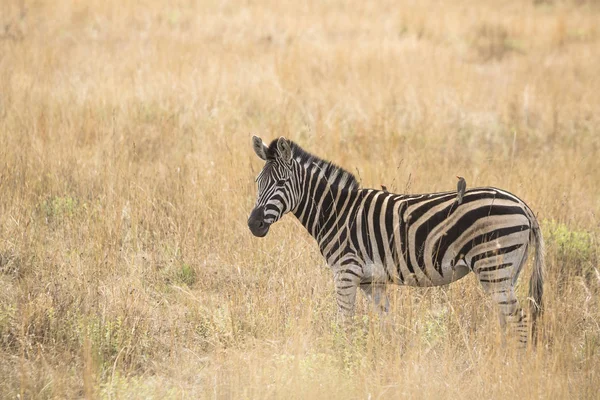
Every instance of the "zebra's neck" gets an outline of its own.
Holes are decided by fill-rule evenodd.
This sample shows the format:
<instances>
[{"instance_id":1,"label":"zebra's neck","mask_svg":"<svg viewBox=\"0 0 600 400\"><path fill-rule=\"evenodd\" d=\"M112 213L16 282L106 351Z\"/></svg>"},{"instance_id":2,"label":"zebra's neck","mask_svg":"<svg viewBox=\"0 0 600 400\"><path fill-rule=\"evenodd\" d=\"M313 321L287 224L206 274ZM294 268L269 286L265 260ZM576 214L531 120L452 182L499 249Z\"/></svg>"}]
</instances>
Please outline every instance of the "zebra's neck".
<instances>
[{"instance_id":1,"label":"zebra's neck","mask_svg":"<svg viewBox=\"0 0 600 400\"><path fill-rule=\"evenodd\" d=\"M348 199L356 196L358 189L358 184L353 176L346 171L321 160L312 161L297 164L298 168L296 172L298 179L299 202L293 210L294 214L311 235L316 239L322 250L330 239L331 234L339 225L342 214L346 214L348 207Z\"/></svg>"}]
</instances>

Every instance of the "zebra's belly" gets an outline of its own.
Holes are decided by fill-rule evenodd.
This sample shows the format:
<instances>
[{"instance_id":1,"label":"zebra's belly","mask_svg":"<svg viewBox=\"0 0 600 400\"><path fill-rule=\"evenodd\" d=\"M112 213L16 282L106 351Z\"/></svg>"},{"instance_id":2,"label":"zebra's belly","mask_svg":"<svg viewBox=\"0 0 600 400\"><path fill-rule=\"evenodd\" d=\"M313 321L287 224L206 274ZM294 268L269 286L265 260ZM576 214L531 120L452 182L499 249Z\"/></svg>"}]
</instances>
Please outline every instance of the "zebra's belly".
<instances>
[{"instance_id":1,"label":"zebra's belly","mask_svg":"<svg viewBox=\"0 0 600 400\"><path fill-rule=\"evenodd\" d=\"M410 286L421 287L443 286L459 280L471 272L471 271L464 260L460 260L456 265L442 265L441 274L429 274L426 268L420 268L413 273L409 273L404 276L401 284Z\"/></svg>"},{"instance_id":2,"label":"zebra's belly","mask_svg":"<svg viewBox=\"0 0 600 400\"><path fill-rule=\"evenodd\" d=\"M453 266L449 264L442 266L442 273L435 276L428 276L426 269L420 268L413 273L410 272L402 274L402 266L386 265L381 262L368 262L364 264L362 281L370 283L388 283L420 287L426 287L446 285L462 278L472 271L462 259Z\"/></svg>"}]
</instances>

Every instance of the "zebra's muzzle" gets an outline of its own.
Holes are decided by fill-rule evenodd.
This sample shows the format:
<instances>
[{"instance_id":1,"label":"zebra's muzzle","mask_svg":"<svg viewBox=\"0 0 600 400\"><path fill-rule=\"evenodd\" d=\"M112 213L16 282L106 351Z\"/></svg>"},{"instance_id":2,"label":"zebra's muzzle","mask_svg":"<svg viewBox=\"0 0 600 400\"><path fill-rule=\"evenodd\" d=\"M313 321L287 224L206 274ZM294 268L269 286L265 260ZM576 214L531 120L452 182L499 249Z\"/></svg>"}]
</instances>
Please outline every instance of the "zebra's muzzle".
<instances>
[{"instance_id":1,"label":"zebra's muzzle","mask_svg":"<svg viewBox=\"0 0 600 400\"><path fill-rule=\"evenodd\" d=\"M251 213L248 220L248 226L251 232L255 236L260 237L264 237L268 233L270 225L264 221L264 207L260 206L262 207L255 208Z\"/></svg>"}]
</instances>

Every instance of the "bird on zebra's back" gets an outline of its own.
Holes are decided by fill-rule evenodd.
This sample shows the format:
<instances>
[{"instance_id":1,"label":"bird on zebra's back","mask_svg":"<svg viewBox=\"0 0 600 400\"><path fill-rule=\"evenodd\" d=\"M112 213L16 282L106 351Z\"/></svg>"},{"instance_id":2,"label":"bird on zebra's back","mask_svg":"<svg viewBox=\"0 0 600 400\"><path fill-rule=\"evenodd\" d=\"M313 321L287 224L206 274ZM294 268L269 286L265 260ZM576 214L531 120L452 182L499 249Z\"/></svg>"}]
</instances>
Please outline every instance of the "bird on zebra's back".
<instances>
[{"instance_id":1,"label":"bird on zebra's back","mask_svg":"<svg viewBox=\"0 0 600 400\"><path fill-rule=\"evenodd\" d=\"M298 145L282 137L267 145L255 135L252 140L255 153L265 163L256 180L258 188L256 203L248 219L249 230L257 237L266 236L272 224L291 212L315 239L323 256L333 273L339 315L346 317L354 313L356 296L359 287L380 311L387 312L390 305L385 290L387 284L427 287L452 283L473 272L497 306L502 326L509 325L521 343L527 343L529 326L534 333L536 320L541 312L544 273L543 240L538 222L532 210L520 199L507 191L492 187L466 189L466 183L456 192L413 194L396 194L383 190L361 188L358 181L352 173L303 149ZM530 246L535 249L535 262L529 282L529 313L522 310L515 293L515 285L526 260ZM469 201L456 208L457 196L469 196Z\"/></svg>"},{"instance_id":2,"label":"bird on zebra's back","mask_svg":"<svg viewBox=\"0 0 600 400\"><path fill-rule=\"evenodd\" d=\"M458 180L457 187L457 202L459 206L462 202L462 200L466 190L466 181L463 177L457 176L456 176Z\"/></svg>"}]
</instances>

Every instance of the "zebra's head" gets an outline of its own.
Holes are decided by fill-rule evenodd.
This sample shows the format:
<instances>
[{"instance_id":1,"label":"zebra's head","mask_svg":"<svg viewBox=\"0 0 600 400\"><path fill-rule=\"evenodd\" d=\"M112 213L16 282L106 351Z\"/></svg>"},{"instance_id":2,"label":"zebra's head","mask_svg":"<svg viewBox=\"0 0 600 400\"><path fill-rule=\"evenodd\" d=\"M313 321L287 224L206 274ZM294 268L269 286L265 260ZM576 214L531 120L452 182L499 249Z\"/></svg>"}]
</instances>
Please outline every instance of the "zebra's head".
<instances>
[{"instance_id":1,"label":"zebra's head","mask_svg":"<svg viewBox=\"0 0 600 400\"><path fill-rule=\"evenodd\" d=\"M253 136L253 147L256 154L266 162L256 180L258 187L257 200L248 220L249 229L256 237L264 237L268 232L271 225L277 221L285 214L294 209L298 195L294 188L295 184L294 180L292 150L291 143L282 137L267 147L258 136Z\"/></svg>"}]
</instances>

